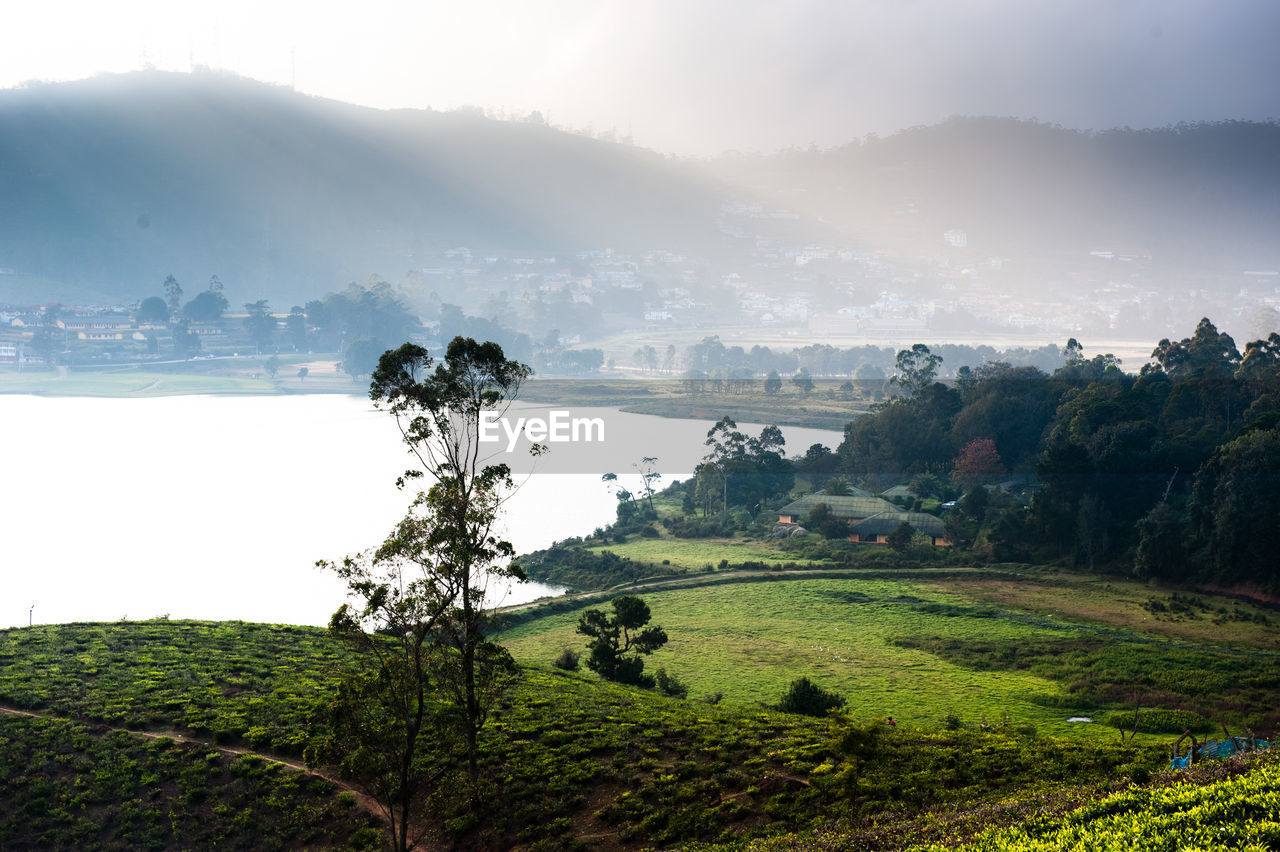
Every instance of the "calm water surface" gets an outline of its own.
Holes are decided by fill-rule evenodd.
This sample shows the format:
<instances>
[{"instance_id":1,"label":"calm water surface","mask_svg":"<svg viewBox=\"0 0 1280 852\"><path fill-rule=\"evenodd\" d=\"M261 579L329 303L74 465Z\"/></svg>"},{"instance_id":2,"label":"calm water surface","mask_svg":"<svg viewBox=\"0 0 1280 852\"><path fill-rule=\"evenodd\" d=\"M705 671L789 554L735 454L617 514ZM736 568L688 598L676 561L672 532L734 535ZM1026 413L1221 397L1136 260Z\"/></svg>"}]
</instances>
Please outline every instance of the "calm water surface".
<instances>
[{"instance_id":1,"label":"calm water surface","mask_svg":"<svg viewBox=\"0 0 1280 852\"><path fill-rule=\"evenodd\" d=\"M316 559L336 559L378 544L407 507L409 496L393 485L409 461L391 417L356 397L316 395L281 397L165 397L150 399L0 397L0 627L40 623L170 617L324 625L343 598L340 582L314 567ZM519 477L520 487L508 502L507 533L519 552L541 548L560 538L585 534L612 519L616 502L600 482L600 472L542 473ZM612 412L609 426L649 437L634 452L636 459L664 446L665 470L690 470L705 450L701 443L710 423ZM785 428L791 455L819 440L834 448L839 433ZM511 603L561 591L534 583L496 591L494 603ZM628 466L619 458L615 473L624 474ZM682 448L683 458L672 460L673 447Z\"/></svg>"}]
</instances>

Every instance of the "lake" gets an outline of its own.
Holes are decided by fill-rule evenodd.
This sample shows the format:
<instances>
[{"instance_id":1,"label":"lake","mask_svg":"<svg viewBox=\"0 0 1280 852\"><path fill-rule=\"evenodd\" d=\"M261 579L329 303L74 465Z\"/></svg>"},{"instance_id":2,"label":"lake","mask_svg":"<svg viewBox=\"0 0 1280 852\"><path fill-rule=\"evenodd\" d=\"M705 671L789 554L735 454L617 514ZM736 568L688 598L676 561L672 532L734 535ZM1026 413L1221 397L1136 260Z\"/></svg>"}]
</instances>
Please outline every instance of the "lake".
<instances>
[{"instance_id":1,"label":"lake","mask_svg":"<svg viewBox=\"0 0 1280 852\"><path fill-rule=\"evenodd\" d=\"M0 553L0 627L45 623L168 617L323 625L344 597L340 582L314 566L317 559L335 560L379 544L406 509L410 495L395 488L394 481L410 462L392 418L362 398L337 395L246 397L179 396L144 399L51 398L0 395ZM542 548L561 538L586 534L613 519L616 502L599 477L611 471L633 486L639 479L632 466L644 456L658 456L668 476L689 471L706 452L703 441L712 423L624 413L611 409L575 409L573 415L606 421L608 445L553 444L531 473L518 473L518 488L507 503L507 534L520 553ZM812 443L838 444L837 432L784 427L789 454L800 454ZM518 602L561 591L532 583L496 593L493 604ZM760 427L739 426L754 435Z\"/></svg>"}]
</instances>

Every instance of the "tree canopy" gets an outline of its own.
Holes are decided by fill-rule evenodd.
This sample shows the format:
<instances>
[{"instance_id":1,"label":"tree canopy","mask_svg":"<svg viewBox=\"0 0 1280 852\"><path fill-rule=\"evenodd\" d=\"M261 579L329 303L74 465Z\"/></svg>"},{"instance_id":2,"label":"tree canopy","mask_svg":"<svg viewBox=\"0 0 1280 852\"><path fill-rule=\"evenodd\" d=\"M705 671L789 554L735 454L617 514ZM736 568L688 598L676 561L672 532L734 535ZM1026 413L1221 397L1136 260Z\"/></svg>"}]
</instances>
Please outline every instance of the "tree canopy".
<instances>
[{"instance_id":1,"label":"tree canopy","mask_svg":"<svg viewBox=\"0 0 1280 852\"><path fill-rule=\"evenodd\" d=\"M141 302L136 313L136 319L143 323L164 323L169 317L169 309L164 299L157 296L151 296Z\"/></svg>"},{"instance_id":2,"label":"tree canopy","mask_svg":"<svg viewBox=\"0 0 1280 852\"><path fill-rule=\"evenodd\" d=\"M182 312L185 317L196 322L213 322L220 319L229 306L227 299L219 292L207 290L200 293L183 307Z\"/></svg>"},{"instance_id":3,"label":"tree canopy","mask_svg":"<svg viewBox=\"0 0 1280 852\"><path fill-rule=\"evenodd\" d=\"M622 596L611 601L612 613L597 609L589 609L580 616L576 632L589 637L587 666L607 680L649 687L653 686L653 678L643 673L644 663L642 655L649 655L666 643L667 635L660 626L647 626L652 616L648 606L640 597Z\"/></svg>"},{"instance_id":4,"label":"tree canopy","mask_svg":"<svg viewBox=\"0 0 1280 852\"><path fill-rule=\"evenodd\" d=\"M759 511L763 499L789 491L794 484L794 469L785 459L785 440L778 426L764 426L757 437L753 438L739 431L736 422L726 415L708 431L705 444L710 450L695 471L695 490L705 512L726 511L729 506L744 506L754 515Z\"/></svg>"},{"instance_id":5,"label":"tree canopy","mask_svg":"<svg viewBox=\"0 0 1280 852\"><path fill-rule=\"evenodd\" d=\"M848 424L835 458L835 470L865 485L890 484L905 477L948 476L976 498L977 486L1007 476L1036 482L1036 491L1026 502L982 491L984 505L951 522L949 532L961 541L983 540L1004 558L1068 558L1085 567L1132 569L1144 576L1251 583L1280 590L1280 579L1269 568L1264 554L1277 550L1270 534L1280 526L1268 511L1280 502L1270 455L1280 421L1280 333L1247 343L1242 356L1233 340L1205 317L1187 339L1159 341L1139 375L1123 373L1113 355L1087 357L1084 345L1072 338L1063 349L1064 364L1052 373L995 361L961 372L952 388L931 379L939 365L923 345L901 351L895 383L909 391Z\"/></svg>"}]
</instances>

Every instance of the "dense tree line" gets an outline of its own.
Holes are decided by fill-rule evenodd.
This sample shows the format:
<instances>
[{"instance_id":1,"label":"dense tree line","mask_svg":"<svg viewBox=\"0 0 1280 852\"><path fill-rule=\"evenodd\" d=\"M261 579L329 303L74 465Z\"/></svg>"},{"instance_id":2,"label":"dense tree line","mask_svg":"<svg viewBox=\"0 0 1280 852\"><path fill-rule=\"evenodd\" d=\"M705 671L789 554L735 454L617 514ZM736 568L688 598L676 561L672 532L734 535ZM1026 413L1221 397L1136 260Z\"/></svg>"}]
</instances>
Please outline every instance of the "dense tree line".
<instances>
[{"instance_id":1,"label":"dense tree line","mask_svg":"<svg viewBox=\"0 0 1280 852\"><path fill-rule=\"evenodd\" d=\"M991 445L982 464L998 464L1037 487L1027 503L992 500L972 514L997 558L1069 558L1090 569L1132 568L1139 576L1280 588L1280 570L1274 557L1280 545L1280 334L1249 343L1242 354L1232 339L1204 318L1188 339L1160 341L1139 375L1125 374L1110 354L1087 359L1074 339L1063 351L1064 364L1051 373L998 361L958 370L954 384L937 382L937 359L924 346L900 352L893 381L903 393L847 426L832 469L876 486L925 473L958 480L965 473L958 465L984 441Z\"/></svg>"},{"instance_id":2,"label":"dense tree line","mask_svg":"<svg viewBox=\"0 0 1280 852\"><path fill-rule=\"evenodd\" d=\"M705 444L709 450L686 487L685 510L690 514L697 505L705 515L719 512L727 514L730 507L744 507L754 517L761 509L764 500L787 493L793 486L795 479L792 467L785 458L785 440L777 426L765 426L758 437L751 437L740 431L732 418L725 416L708 432Z\"/></svg>"},{"instance_id":3,"label":"dense tree line","mask_svg":"<svg viewBox=\"0 0 1280 852\"><path fill-rule=\"evenodd\" d=\"M846 377L854 379L865 386L885 382L895 367L895 350L868 345L843 349L826 344L816 344L785 350L774 350L767 346L727 346L716 336L710 336L684 349L679 358L685 382L691 391L714 390L735 393L753 389L758 378L775 374L779 376ZM1063 365L1063 352L1052 345L1033 349L1018 348L1001 351L986 345L942 344L933 353L942 359L941 376L953 379L965 365L978 365L999 360L1012 366L1053 370ZM639 350L634 360L650 372L659 370L658 353ZM765 391L770 393L769 384L764 384Z\"/></svg>"},{"instance_id":4,"label":"dense tree line","mask_svg":"<svg viewBox=\"0 0 1280 852\"><path fill-rule=\"evenodd\" d=\"M346 351L347 347L361 340L373 341L379 345L367 347L371 351L376 347L378 356L394 343L406 339L411 329L417 326L418 320L409 310L394 287L385 281L373 280L367 285L352 283L343 291L327 294L323 299L308 301L303 309L306 322L313 329L311 347L318 351ZM370 363L364 373L371 372L374 364Z\"/></svg>"}]
</instances>

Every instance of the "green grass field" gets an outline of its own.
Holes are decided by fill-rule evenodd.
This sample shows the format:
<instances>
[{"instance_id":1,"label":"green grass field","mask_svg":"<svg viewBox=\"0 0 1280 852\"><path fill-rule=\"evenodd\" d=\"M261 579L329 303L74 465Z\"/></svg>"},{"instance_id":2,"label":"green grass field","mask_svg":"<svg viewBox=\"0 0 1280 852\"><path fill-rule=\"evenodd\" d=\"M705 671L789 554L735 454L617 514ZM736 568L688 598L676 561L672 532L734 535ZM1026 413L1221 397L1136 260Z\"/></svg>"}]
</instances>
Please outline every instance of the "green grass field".
<instances>
[{"instance_id":1,"label":"green grass field","mask_svg":"<svg viewBox=\"0 0 1280 852\"><path fill-rule=\"evenodd\" d=\"M980 602L1078 622L1126 630L1161 638L1275 650L1280 648L1280 614L1254 603L1226 597L1178 591L1140 582L1103 575L1047 570L1022 571L1017 578L982 572L949 575L944 581L921 580L932 588L951 591Z\"/></svg>"},{"instance_id":2,"label":"green grass field","mask_svg":"<svg viewBox=\"0 0 1280 852\"><path fill-rule=\"evenodd\" d=\"M0 376L0 392L56 396L113 397L145 397L187 395L259 395L277 393L274 383L266 377L259 379L200 375L188 375L125 370L118 372L79 372L72 369L65 378L51 372L6 373Z\"/></svg>"},{"instance_id":3,"label":"green grass field","mask_svg":"<svg viewBox=\"0 0 1280 852\"><path fill-rule=\"evenodd\" d=\"M1224 637L1247 641L1254 650L1245 654L1178 633L1187 622L1138 618L1132 611L1133 587L1111 596L1099 585L1072 610L993 605L971 590L1013 581L979 573L968 583L902 572L903 579L784 578L649 592L642 595L671 640L647 665L662 666L688 684L692 695L723 694L726 701L752 706L775 702L793 679L805 674L846 698L851 716L866 719L889 715L923 726L938 725L947 714L972 724L1006 719L1058 735L1080 738L1115 737L1117 731L1104 725L1066 722L1072 715L1102 719L1136 700L1150 711L1161 707L1195 712L1213 724L1272 726L1280 683L1275 676L1280 657L1263 649L1274 647L1276 625L1255 619L1224 622ZM499 637L522 663L548 663L564 648L584 651L586 638L575 632L581 609L563 611L519 622ZM1160 599L1174 601L1172 592L1148 594L1157 613ZM1222 601L1205 599L1204 606L1229 608Z\"/></svg>"},{"instance_id":4,"label":"green grass field","mask_svg":"<svg viewBox=\"0 0 1280 852\"><path fill-rule=\"evenodd\" d=\"M1050 681L1018 672L977 672L942 660L930 654L893 645L891 639L926 634L953 638L978 635L1015 641L1045 634L1046 629L1009 619L982 617L941 617L918 610L922 603L964 603L962 599L908 582L850 579L794 580L731 584L645 594L654 619L671 636L668 645L653 656L650 666L663 666L689 685L692 696L723 692L726 701L750 705L775 702L793 679L805 674L845 697L854 718L889 716L923 726L938 725L949 712L971 723L1005 718L1061 734L1115 736L1091 726L1065 723L1070 712L1033 703L1032 696L1057 702L1062 690ZM585 637L575 634L578 612L568 612L517 626L499 636L520 662L547 663L564 647L585 650ZM1069 708L1084 713L1089 707Z\"/></svg>"},{"instance_id":5,"label":"green grass field","mask_svg":"<svg viewBox=\"0 0 1280 852\"><path fill-rule=\"evenodd\" d=\"M482 730L483 769L492 786L478 810L443 790L433 806L439 829L469 848L681 848L694 840L737 849L749 838L786 835L786 848L802 848L836 824L838 837L887 849L925 840L965 840L988 828L1021 823L1029 813L1060 814L1159 770L1169 737L1143 737L1127 745L1101 726L1067 726L1062 684L1031 672L986 669L898 643L926 636L964 648L979 640L1016 645L1080 640L1089 630L973 603L967 596L930 589L920 579L811 578L727 583L645 596L672 641L652 658L692 687L685 701L602 681L588 671L565 673L546 665L563 644L575 644L573 613L537 618L499 637L529 663ZM53 717L43 721L0 714L0 826L110 848L193 849L213 842L231 848L348 848L371 843L368 817L354 811L343 826L344 795L293 770L215 752L217 746L299 754L313 730L313 709L329 695L348 655L331 636L315 628L157 620L0 630L0 702ZM798 674L808 674L849 699L849 721L793 717L763 708ZM208 746L151 740L94 725L200 737ZM855 759L839 743L849 730L863 743ZM714 690L726 693L717 705L698 700ZM875 721L890 713L899 720L896 729ZM961 724L942 724L952 712Z\"/></svg>"},{"instance_id":6,"label":"green grass field","mask_svg":"<svg viewBox=\"0 0 1280 852\"><path fill-rule=\"evenodd\" d=\"M72 367L63 374L60 370L28 367L20 371L10 368L0 370L0 393L28 394L70 397L147 397L193 395L225 395L230 396L305 393L365 394L368 382L355 383L349 376L337 373L331 361L316 361L305 355L280 356L276 379L269 378L265 370L266 357L248 357L149 364L123 364L115 366ZM304 380L296 375L302 365L308 365L309 373Z\"/></svg>"},{"instance_id":7,"label":"green grass field","mask_svg":"<svg viewBox=\"0 0 1280 852\"><path fill-rule=\"evenodd\" d=\"M765 542L736 539L662 539L633 538L623 543L612 543L589 548L595 552L609 550L622 557L657 565L667 564L690 571L699 571L709 566L716 567L723 559L733 563L755 561L776 564L803 561Z\"/></svg>"},{"instance_id":8,"label":"green grass field","mask_svg":"<svg viewBox=\"0 0 1280 852\"><path fill-rule=\"evenodd\" d=\"M626 412L715 421L727 415L739 422L755 422L842 430L852 418L867 411L871 401L864 398L845 400L836 390L843 380L819 379L815 391L805 397L787 383L778 395L768 395L759 390L743 393L687 393L678 379L606 374L573 379L555 378L535 378L522 389L522 399L567 405L616 405Z\"/></svg>"}]
</instances>

